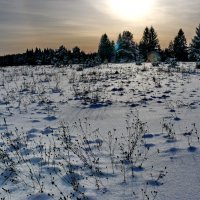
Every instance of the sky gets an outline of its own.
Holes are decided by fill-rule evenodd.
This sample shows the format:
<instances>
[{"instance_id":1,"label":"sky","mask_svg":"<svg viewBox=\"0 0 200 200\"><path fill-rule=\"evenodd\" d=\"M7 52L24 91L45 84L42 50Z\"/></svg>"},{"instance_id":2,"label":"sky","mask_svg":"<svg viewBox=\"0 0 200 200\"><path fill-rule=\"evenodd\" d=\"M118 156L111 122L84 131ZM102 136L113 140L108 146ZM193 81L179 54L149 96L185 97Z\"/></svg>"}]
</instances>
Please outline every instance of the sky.
<instances>
[{"instance_id":1,"label":"sky","mask_svg":"<svg viewBox=\"0 0 200 200\"><path fill-rule=\"evenodd\" d=\"M70 49L77 45L86 52L92 52L97 51L100 38L102 34L107 33L110 39L116 41L119 33L128 30L132 32L136 42L140 42L145 26L153 26L157 32L160 42L162 48L166 48L171 40L172 41L181 27L184 31L189 43L195 34L195 28L200 24L200 0L111 0L0 0L0 55L25 52L27 48L31 49L36 47L43 48L58 48L61 44Z\"/></svg>"}]
</instances>

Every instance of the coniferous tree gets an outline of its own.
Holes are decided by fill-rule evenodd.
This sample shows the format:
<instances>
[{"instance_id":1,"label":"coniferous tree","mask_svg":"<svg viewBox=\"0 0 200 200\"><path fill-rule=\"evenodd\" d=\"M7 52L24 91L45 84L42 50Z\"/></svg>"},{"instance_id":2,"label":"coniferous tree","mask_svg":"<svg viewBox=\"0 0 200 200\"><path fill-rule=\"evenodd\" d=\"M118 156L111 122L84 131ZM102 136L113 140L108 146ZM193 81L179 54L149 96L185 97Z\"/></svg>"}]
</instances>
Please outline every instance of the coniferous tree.
<instances>
[{"instance_id":1,"label":"coniferous tree","mask_svg":"<svg viewBox=\"0 0 200 200\"><path fill-rule=\"evenodd\" d=\"M158 52L160 51L160 47L158 37L156 32L154 28L151 26L150 28L146 27L144 31L143 36L140 42L139 47L140 53L145 61L146 60L147 60L148 55L153 52Z\"/></svg>"},{"instance_id":2,"label":"coniferous tree","mask_svg":"<svg viewBox=\"0 0 200 200\"><path fill-rule=\"evenodd\" d=\"M41 65L42 61L42 53L41 49L36 47L35 52L35 64L40 65Z\"/></svg>"},{"instance_id":3,"label":"coniferous tree","mask_svg":"<svg viewBox=\"0 0 200 200\"><path fill-rule=\"evenodd\" d=\"M115 62L116 58L115 51L115 43L112 39L111 44L111 62Z\"/></svg>"},{"instance_id":4,"label":"coniferous tree","mask_svg":"<svg viewBox=\"0 0 200 200\"><path fill-rule=\"evenodd\" d=\"M139 47L140 53L144 60L148 59L147 58L149 46L149 39L150 41L149 36L149 29L150 28L146 27L143 34L142 38L139 44Z\"/></svg>"},{"instance_id":5,"label":"coniferous tree","mask_svg":"<svg viewBox=\"0 0 200 200\"><path fill-rule=\"evenodd\" d=\"M108 34L103 34L100 40L100 41L98 49L98 53L100 57L102 62L106 61L110 62L113 55L114 49L114 47L112 43L109 39L107 35Z\"/></svg>"},{"instance_id":6,"label":"coniferous tree","mask_svg":"<svg viewBox=\"0 0 200 200\"><path fill-rule=\"evenodd\" d=\"M35 63L35 61L33 49L32 50L28 50L27 48L26 55L26 64L29 65L34 65Z\"/></svg>"},{"instance_id":7,"label":"coniferous tree","mask_svg":"<svg viewBox=\"0 0 200 200\"><path fill-rule=\"evenodd\" d=\"M168 48L169 56L169 57L173 58L174 56L174 46L173 41L170 41Z\"/></svg>"},{"instance_id":8,"label":"coniferous tree","mask_svg":"<svg viewBox=\"0 0 200 200\"><path fill-rule=\"evenodd\" d=\"M54 50L50 49L46 48L48 49L44 49L43 53L43 57L42 64L45 65L50 65L51 63L52 58L54 53Z\"/></svg>"},{"instance_id":9,"label":"coniferous tree","mask_svg":"<svg viewBox=\"0 0 200 200\"><path fill-rule=\"evenodd\" d=\"M154 28L151 26L149 30L149 52L155 51L159 51L160 49L160 47L158 37L156 32Z\"/></svg>"},{"instance_id":10,"label":"coniferous tree","mask_svg":"<svg viewBox=\"0 0 200 200\"><path fill-rule=\"evenodd\" d=\"M170 41L168 48L167 48L163 51L162 52L162 61L164 61L174 58L174 48L173 50L174 46L173 41Z\"/></svg>"},{"instance_id":11,"label":"coniferous tree","mask_svg":"<svg viewBox=\"0 0 200 200\"><path fill-rule=\"evenodd\" d=\"M120 33L119 35L116 46L116 57L117 61L123 61L127 62L132 61L136 61L137 57L138 57L138 53L136 44L133 40L133 34L129 31L124 31L122 35Z\"/></svg>"},{"instance_id":12,"label":"coniferous tree","mask_svg":"<svg viewBox=\"0 0 200 200\"><path fill-rule=\"evenodd\" d=\"M189 56L190 60L197 61L199 62L200 60L200 23L199 25L196 29L196 34L192 40L191 44L190 45L189 52Z\"/></svg>"},{"instance_id":13,"label":"coniferous tree","mask_svg":"<svg viewBox=\"0 0 200 200\"><path fill-rule=\"evenodd\" d=\"M56 54L59 64L60 65L66 65L68 62L67 50L62 44L57 51L56 53L57 55Z\"/></svg>"},{"instance_id":14,"label":"coniferous tree","mask_svg":"<svg viewBox=\"0 0 200 200\"><path fill-rule=\"evenodd\" d=\"M50 56L51 64L55 66L56 67L64 66L68 64L68 52L66 48L65 48L62 44L59 48L52 52L48 52L48 56Z\"/></svg>"},{"instance_id":15,"label":"coniferous tree","mask_svg":"<svg viewBox=\"0 0 200 200\"><path fill-rule=\"evenodd\" d=\"M187 41L184 33L182 29L180 29L177 36L174 38L173 47L174 55L178 62L179 61L187 61L188 59L187 45Z\"/></svg>"},{"instance_id":16,"label":"coniferous tree","mask_svg":"<svg viewBox=\"0 0 200 200\"><path fill-rule=\"evenodd\" d=\"M80 48L76 46L77 47L74 47L72 51L73 55L73 63L76 64L80 63L81 57L81 52Z\"/></svg>"}]
</instances>

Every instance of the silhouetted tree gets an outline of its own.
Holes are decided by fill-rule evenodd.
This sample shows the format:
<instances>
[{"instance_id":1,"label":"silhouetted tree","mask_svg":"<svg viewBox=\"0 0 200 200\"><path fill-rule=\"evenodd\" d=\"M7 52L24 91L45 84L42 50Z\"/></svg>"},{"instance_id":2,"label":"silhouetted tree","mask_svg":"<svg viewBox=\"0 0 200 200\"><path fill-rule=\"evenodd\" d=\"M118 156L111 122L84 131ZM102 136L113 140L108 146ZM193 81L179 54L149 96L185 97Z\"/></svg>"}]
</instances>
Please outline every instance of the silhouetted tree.
<instances>
[{"instance_id":1,"label":"silhouetted tree","mask_svg":"<svg viewBox=\"0 0 200 200\"><path fill-rule=\"evenodd\" d=\"M146 27L144 31L143 36L139 44L139 47L140 53L145 61L147 60L148 54L152 53L153 52L157 52L157 54L160 50L160 47L158 37L156 32L154 28L151 26L150 28Z\"/></svg>"},{"instance_id":2,"label":"silhouetted tree","mask_svg":"<svg viewBox=\"0 0 200 200\"><path fill-rule=\"evenodd\" d=\"M36 47L34 54L35 60L35 64L40 65L41 65L42 61L42 53L41 49Z\"/></svg>"},{"instance_id":3,"label":"silhouetted tree","mask_svg":"<svg viewBox=\"0 0 200 200\"><path fill-rule=\"evenodd\" d=\"M174 51L173 47L174 47L173 41L170 41L168 48L166 48L163 50L161 50L161 57L162 61L164 61L168 60L172 58L174 58Z\"/></svg>"},{"instance_id":4,"label":"silhouetted tree","mask_svg":"<svg viewBox=\"0 0 200 200\"><path fill-rule=\"evenodd\" d=\"M99 46L98 49L98 53L100 57L102 62L106 61L106 59L109 63L110 62L114 54L114 46L113 42L110 41L107 35L108 34L103 34L100 40Z\"/></svg>"},{"instance_id":5,"label":"silhouetted tree","mask_svg":"<svg viewBox=\"0 0 200 200\"><path fill-rule=\"evenodd\" d=\"M168 48L169 57L172 58L174 58L175 54L174 56L174 45L173 41L170 41Z\"/></svg>"},{"instance_id":6,"label":"silhouetted tree","mask_svg":"<svg viewBox=\"0 0 200 200\"><path fill-rule=\"evenodd\" d=\"M159 51L160 49L159 40L156 32L154 28L153 29L152 25L149 31L149 49L150 53L152 51Z\"/></svg>"},{"instance_id":7,"label":"silhouetted tree","mask_svg":"<svg viewBox=\"0 0 200 200\"><path fill-rule=\"evenodd\" d=\"M54 63L58 66L63 66L68 64L68 57L67 53L68 53L66 48L62 45L55 51L55 57L54 61L57 61Z\"/></svg>"},{"instance_id":8,"label":"silhouetted tree","mask_svg":"<svg viewBox=\"0 0 200 200\"><path fill-rule=\"evenodd\" d=\"M192 40L191 44L190 45L189 52L189 56L190 60L195 61L200 61L200 23L199 25L196 29L196 34Z\"/></svg>"},{"instance_id":9,"label":"silhouetted tree","mask_svg":"<svg viewBox=\"0 0 200 200\"><path fill-rule=\"evenodd\" d=\"M80 63L81 57L81 52L80 48L76 46L77 47L74 47L72 51L73 57L73 63L76 64Z\"/></svg>"},{"instance_id":10,"label":"silhouetted tree","mask_svg":"<svg viewBox=\"0 0 200 200\"><path fill-rule=\"evenodd\" d=\"M49 48L45 49L44 48L43 54L42 65L50 65L52 62L52 60L54 56L54 50L52 49L47 49Z\"/></svg>"},{"instance_id":11,"label":"silhouetted tree","mask_svg":"<svg viewBox=\"0 0 200 200\"><path fill-rule=\"evenodd\" d=\"M184 33L182 29L181 28L178 32L178 35L174 38L173 47L174 55L178 62L179 61L187 61L188 59L187 45L187 41Z\"/></svg>"},{"instance_id":12,"label":"silhouetted tree","mask_svg":"<svg viewBox=\"0 0 200 200\"><path fill-rule=\"evenodd\" d=\"M35 64L35 60L33 48L32 50L28 50L27 48L26 55L26 64L29 65L34 65Z\"/></svg>"},{"instance_id":13,"label":"silhouetted tree","mask_svg":"<svg viewBox=\"0 0 200 200\"><path fill-rule=\"evenodd\" d=\"M139 44L139 47L140 53L142 56L145 61L147 58L147 57L149 50L149 40L150 42L149 33L149 29L150 28L146 27L143 34L142 38Z\"/></svg>"}]
</instances>

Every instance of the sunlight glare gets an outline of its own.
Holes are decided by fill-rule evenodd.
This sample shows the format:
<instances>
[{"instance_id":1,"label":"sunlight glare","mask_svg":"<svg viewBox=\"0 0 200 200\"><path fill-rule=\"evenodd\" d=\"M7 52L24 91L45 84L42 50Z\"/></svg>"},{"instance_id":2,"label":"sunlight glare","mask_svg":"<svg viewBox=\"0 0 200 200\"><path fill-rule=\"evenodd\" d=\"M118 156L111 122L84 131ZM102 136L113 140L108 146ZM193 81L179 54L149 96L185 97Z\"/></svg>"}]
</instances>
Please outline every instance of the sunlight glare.
<instances>
[{"instance_id":1,"label":"sunlight glare","mask_svg":"<svg viewBox=\"0 0 200 200\"><path fill-rule=\"evenodd\" d=\"M148 15L152 8L153 4L153 0L114 0L110 0L108 1L107 1L109 9L111 10L111 14L118 18L122 19L123 20L138 20L143 18Z\"/></svg>"}]
</instances>

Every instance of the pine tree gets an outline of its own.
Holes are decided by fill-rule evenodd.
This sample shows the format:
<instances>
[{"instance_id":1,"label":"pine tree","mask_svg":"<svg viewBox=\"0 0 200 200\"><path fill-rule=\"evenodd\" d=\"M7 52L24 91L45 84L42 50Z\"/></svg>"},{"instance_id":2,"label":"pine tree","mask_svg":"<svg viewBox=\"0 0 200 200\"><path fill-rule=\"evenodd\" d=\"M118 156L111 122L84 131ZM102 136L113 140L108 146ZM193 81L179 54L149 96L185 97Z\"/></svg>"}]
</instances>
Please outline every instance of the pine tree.
<instances>
[{"instance_id":1,"label":"pine tree","mask_svg":"<svg viewBox=\"0 0 200 200\"><path fill-rule=\"evenodd\" d=\"M177 36L174 38L174 42L172 43L174 43L173 47L174 55L178 62L179 61L187 61L188 59L187 45L187 41L184 33L182 29L180 29Z\"/></svg>"},{"instance_id":2,"label":"pine tree","mask_svg":"<svg viewBox=\"0 0 200 200\"><path fill-rule=\"evenodd\" d=\"M189 56L190 60L196 61L200 62L200 23L199 25L196 29L196 34L192 40L191 45L190 43Z\"/></svg>"},{"instance_id":3,"label":"pine tree","mask_svg":"<svg viewBox=\"0 0 200 200\"><path fill-rule=\"evenodd\" d=\"M108 61L109 62L110 62L113 55L114 49L112 42L111 43L107 35L108 34L103 34L100 40L98 51L98 53L100 57L102 62Z\"/></svg>"},{"instance_id":4,"label":"pine tree","mask_svg":"<svg viewBox=\"0 0 200 200\"><path fill-rule=\"evenodd\" d=\"M116 46L116 59L119 61L126 61L124 62L132 61L136 61L137 56L138 58L138 53L137 49L136 44L133 40L133 34L129 31L124 31L122 35L120 33L119 35Z\"/></svg>"}]
</instances>

